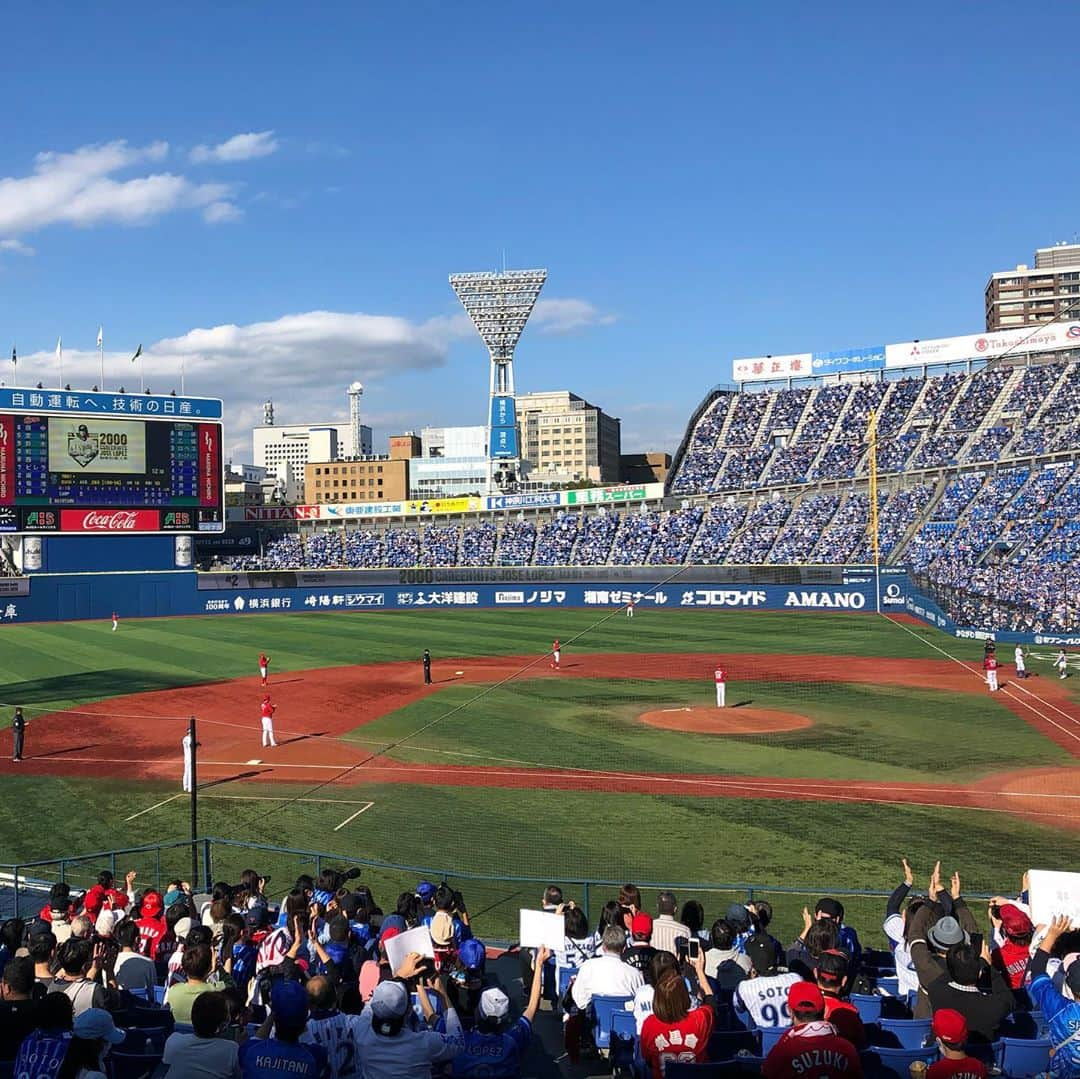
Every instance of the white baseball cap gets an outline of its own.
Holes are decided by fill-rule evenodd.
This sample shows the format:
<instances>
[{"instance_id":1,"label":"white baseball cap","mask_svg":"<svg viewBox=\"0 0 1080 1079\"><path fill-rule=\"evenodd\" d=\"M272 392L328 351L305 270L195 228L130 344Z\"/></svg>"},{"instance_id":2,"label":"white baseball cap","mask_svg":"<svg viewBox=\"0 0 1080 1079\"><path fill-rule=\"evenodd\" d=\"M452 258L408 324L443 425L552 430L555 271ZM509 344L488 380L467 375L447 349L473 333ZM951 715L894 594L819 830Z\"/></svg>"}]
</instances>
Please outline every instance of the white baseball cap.
<instances>
[{"instance_id":1,"label":"white baseball cap","mask_svg":"<svg viewBox=\"0 0 1080 1079\"><path fill-rule=\"evenodd\" d=\"M478 1008L479 1014L484 1018L500 1020L506 1017L509 1012L509 1000L507 996L500 988L492 987L483 991L480 998Z\"/></svg>"}]
</instances>

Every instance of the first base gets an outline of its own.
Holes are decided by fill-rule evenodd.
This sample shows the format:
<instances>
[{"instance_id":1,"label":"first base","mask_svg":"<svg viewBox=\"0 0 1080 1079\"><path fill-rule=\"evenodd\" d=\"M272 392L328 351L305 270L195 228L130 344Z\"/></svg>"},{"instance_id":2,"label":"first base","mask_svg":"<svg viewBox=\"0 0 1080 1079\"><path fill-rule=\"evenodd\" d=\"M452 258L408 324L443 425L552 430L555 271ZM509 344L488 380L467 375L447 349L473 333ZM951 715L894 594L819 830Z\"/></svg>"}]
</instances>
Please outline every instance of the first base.
<instances>
[{"instance_id":1,"label":"first base","mask_svg":"<svg viewBox=\"0 0 1080 1079\"><path fill-rule=\"evenodd\" d=\"M455 672L455 675L459 676L464 674L464 671L460 671L460 670Z\"/></svg>"},{"instance_id":2,"label":"first base","mask_svg":"<svg viewBox=\"0 0 1080 1079\"><path fill-rule=\"evenodd\" d=\"M245 762L248 765L260 765L263 761L260 759L252 759Z\"/></svg>"}]
</instances>

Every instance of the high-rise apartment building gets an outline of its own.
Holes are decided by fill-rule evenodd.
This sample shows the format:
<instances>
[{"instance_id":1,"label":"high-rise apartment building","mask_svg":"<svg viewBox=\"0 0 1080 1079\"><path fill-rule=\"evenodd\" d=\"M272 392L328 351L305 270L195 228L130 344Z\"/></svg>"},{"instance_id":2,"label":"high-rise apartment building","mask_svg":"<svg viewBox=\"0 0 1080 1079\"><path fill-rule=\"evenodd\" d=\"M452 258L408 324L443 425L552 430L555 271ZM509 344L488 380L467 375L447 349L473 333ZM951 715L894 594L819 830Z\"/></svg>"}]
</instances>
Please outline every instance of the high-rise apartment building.
<instances>
[{"instance_id":1,"label":"high-rise apartment building","mask_svg":"<svg viewBox=\"0 0 1080 1079\"><path fill-rule=\"evenodd\" d=\"M1044 323L1054 320L1080 319L1080 242L1037 249L1034 268L1020 264L1013 270L992 273L985 290L986 329L990 331Z\"/></svg>"}]
</instances>

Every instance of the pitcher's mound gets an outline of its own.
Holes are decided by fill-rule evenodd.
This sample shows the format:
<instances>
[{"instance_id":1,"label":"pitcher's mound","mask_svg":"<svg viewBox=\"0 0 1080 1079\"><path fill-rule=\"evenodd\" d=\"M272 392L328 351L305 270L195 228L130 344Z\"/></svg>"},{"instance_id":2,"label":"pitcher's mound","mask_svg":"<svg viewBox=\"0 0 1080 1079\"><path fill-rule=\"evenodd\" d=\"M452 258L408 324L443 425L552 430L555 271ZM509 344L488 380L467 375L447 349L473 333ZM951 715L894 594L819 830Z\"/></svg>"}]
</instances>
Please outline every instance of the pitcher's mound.
<instances>
[{"instance_id":1,"label":"pitcher's mound","mask_svg":"<svg viewBox=\"0 0 1080 1079\"><path fill-rule=\"evenodd\" d=\"M650 711L640 715L639 720L648 725L666 730L727 735L747 735L785 732L808 728L813 722L804 716L788 712L749 707L729 708L691 707Z\"/></svg>"}]
</instances>

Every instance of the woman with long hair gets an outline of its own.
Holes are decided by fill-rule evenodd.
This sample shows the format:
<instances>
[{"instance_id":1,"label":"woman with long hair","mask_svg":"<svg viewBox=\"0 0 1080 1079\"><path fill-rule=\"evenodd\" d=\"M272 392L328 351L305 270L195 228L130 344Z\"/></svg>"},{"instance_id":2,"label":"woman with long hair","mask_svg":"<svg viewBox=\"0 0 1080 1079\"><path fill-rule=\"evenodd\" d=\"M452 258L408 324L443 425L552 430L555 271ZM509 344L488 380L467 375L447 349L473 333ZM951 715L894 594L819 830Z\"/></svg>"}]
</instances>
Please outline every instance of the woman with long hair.
<instances>
[{"instance_id":1,"label":"woman with long hair","mask_svg":"<svg viewBox=\"0 0 1080 1079\"><path fill-rule=\"evenodd\" d=\"M653 998L653 1012L643 1022L640 1041L642 1057L649 1066L653 1079L663 1079L664 1070L668 1062L701 1063L708 1061L708 1043L714 1024L714 1008L711 993L705 992L702 1005L692 1008L686 982L679 970L673 968L662 971L657 978ZM700 988L708 987L704 972L704 952L699 949L697 957L690 962Z\"/></svg>"}]
</instances>

